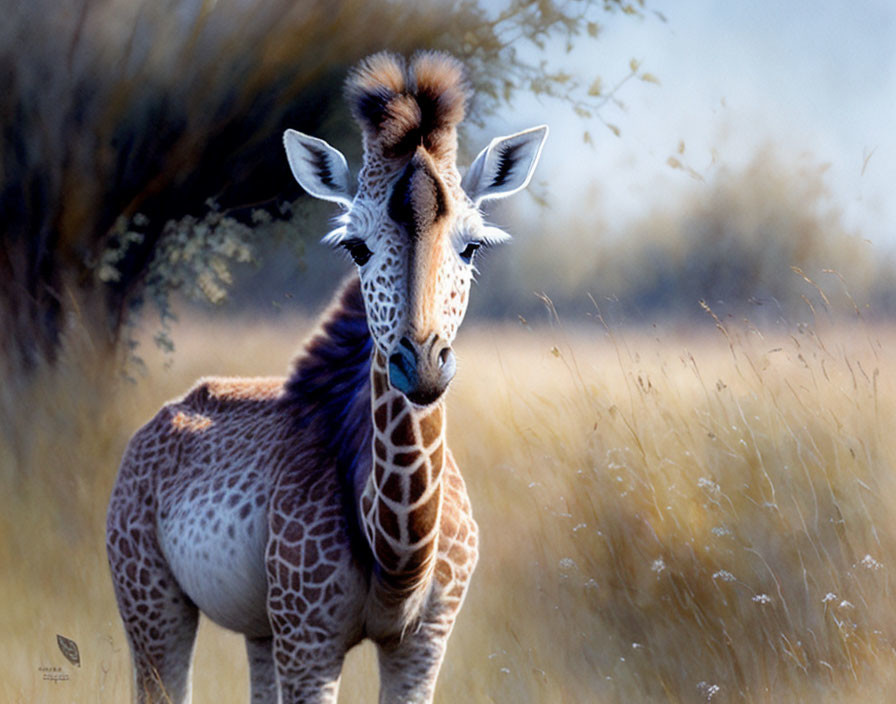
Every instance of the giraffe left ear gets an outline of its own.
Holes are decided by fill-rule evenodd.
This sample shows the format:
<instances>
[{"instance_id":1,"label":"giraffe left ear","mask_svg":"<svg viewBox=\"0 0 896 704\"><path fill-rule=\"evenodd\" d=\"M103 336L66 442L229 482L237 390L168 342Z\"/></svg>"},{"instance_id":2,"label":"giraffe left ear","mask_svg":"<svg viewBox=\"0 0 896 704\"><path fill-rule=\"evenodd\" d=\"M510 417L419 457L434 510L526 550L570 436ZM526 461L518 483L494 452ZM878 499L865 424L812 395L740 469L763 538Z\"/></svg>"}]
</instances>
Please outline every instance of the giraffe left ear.
<instances>
[{"instance_id":1,"label":"giraffe left ear","mask_svg":"<svg viewBox=\"0 0 896 704\"><path fill-rule=\"evenodd\" d=\"M462 180L463 189L477 205L484 200L506 197L526 187L530 181L548 133L548 127L543 125L511 135L494 139L475 159Z\"/></svg>"},{"instance_id":2,"label":"giraffe left ear","mask_svg":"<svg viewBox=\"0 0 896 704\"><path fill-rule=\"evenodd\" d=\"M284 134L284 144L292 173L304 190L314 197L336 202L346 208L351 207L352 197L349 188L349 171L345 157L336 149L323 140L309 136L289 128Z\"/></svg>"}]
</instances>

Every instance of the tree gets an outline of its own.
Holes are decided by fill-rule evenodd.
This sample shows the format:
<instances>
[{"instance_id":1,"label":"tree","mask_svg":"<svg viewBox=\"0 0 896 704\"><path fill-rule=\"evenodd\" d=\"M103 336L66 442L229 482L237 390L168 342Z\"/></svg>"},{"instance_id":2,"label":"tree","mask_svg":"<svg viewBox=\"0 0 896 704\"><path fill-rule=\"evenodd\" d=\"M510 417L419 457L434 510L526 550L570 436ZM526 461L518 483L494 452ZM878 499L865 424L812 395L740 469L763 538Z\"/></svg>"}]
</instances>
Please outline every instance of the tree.
<instances>
[{"instance_id":1,"label":"tree","mask_svg":"<svg viewBox=\"0 0 896 704\"><path fill-rule=\"evenodd\" d=\"M133 312L150 296L164 311L169 291L188 286L216 298L227 287L229 262L250 257L253 223L289 214L284 188L293 188L279 144L287 125L340 142L341 88L346 69L367 54L385 48L407 53L424 46L450 50L468 63L481 96L474 117L480 120L522 90L563 97L579 112L607 97L545 61L524 61L521 43L544 51L547 44L597 38L597 12L637 13L636 8L619 0L607 0L596 8L584 1L512 0L503 9L489 10L476 1L401 3L390 0L269 0L263 3L245 0L142 2L138 0L84 0L78 5L38 0L27 4L6 0L0 46L0 111L3 133L0 142L0 326L0 354L11 369L27 369L56 358L67 321L74 315L102 342L114 347Z\"/></svg>"}]
</instances>

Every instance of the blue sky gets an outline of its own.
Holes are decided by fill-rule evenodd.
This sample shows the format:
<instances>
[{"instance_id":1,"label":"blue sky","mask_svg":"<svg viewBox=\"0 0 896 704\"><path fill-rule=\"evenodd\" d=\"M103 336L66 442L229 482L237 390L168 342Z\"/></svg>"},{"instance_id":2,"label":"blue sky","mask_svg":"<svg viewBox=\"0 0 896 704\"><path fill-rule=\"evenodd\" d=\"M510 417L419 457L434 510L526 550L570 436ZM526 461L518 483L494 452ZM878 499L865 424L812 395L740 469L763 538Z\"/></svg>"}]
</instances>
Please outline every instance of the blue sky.
<instances>
[{"instance_id":1,"label":"blue sky","mask_svg":"<svg viewBox=\"0 0 896 704\"><path fill-rule=\"evenodd\" d=\"M758 150L771 144L783 158L827 165L826 178L848 227L883 249L896 249L896 3L885 1L808 0L733 2L688 0L648 3L668 19L664 23L649 10L643 20L609 17L598 44L582 45L573 58L584 74L601 74L607 84L624 73L631 58L641 60L644 69L659 77L661 86L632 81L619 93L628 110L606 109L604 116L623 130L620 139L601 126L586 124L558 105L527 103L497 127L514 129L546 121L553 129L538 176L553 183L550 191L557 207L576 207L582 191L596 192L603 219L619 226L696 185L692 177L666 164L682 140L686 148L680 159L710 180L719 168L744 166ZM590 129L597 147L583 160L582 132Z\"/></svg>"}]
</instances>

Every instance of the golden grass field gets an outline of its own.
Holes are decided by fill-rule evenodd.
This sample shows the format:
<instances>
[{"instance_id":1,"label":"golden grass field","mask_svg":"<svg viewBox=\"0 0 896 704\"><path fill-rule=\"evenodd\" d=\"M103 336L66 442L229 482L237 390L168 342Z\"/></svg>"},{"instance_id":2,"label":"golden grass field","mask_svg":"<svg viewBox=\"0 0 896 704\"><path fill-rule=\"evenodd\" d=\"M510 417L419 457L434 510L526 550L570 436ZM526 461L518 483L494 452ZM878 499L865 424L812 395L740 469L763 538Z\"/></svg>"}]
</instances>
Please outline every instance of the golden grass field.
<instances>
[{"instance_id":1,"label":"golden grass field","mask_svg":"<svg viewBox=\"0 0 896 704\"><path fill-rule=\"evenodd\" d=\"M710 317L701 331L607 330L597 324L586 330L466 327L457 342L460 370L450 393L449 440L468 485L482 533L482 559L450 646L437 691L438 702L847 702L892 701L896 691L896 621L889 570L896 565L896 356L896 331L865 322L803 325L764 334L746 325L715 330ZM173 331L177 350L167 366L149 341L139 347L148 365L134 383L120 378L83 335L73 334L61 364L25 385L9 379L0 392L0 470L4 487L0 507L0 672L0 702L122 702L130 697L129 659L107 572L103 542L105 505L126 439L164 402L205 374L268 374L284 372L307 327L285 317L269 320L189 319ZM247 701L248 679L241 639L204 622L198 641L193 700L221 704ZM372 648L362 646L348 658L339 702L375 702L375 666ZM81 667L68 664L55 644L60 633L80 646Z\"/></svg>"}]
</instances>

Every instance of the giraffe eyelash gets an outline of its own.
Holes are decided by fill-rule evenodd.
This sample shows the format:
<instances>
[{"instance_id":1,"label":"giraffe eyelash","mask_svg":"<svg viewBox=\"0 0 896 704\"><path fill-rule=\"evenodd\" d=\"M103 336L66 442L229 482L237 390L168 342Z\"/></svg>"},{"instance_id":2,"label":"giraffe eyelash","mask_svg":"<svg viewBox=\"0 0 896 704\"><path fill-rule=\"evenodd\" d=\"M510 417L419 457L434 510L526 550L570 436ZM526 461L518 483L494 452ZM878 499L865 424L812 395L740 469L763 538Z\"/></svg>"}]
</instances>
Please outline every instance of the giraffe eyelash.
<instances>
[{"instance_id":1,"label":"giraffe eyelash","mask_svg":"<svg viewBox=\"0 0 896 704\"><path fill-rule=\"evenodd\" d=\"M510 235L499 228L493 226L485 225L480 230L478 234L480 235L479 240L483 246L490 246L503 243L511 239Z\"/></svg>"}]
</instances>

